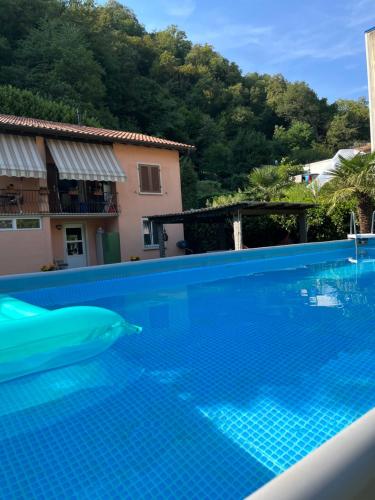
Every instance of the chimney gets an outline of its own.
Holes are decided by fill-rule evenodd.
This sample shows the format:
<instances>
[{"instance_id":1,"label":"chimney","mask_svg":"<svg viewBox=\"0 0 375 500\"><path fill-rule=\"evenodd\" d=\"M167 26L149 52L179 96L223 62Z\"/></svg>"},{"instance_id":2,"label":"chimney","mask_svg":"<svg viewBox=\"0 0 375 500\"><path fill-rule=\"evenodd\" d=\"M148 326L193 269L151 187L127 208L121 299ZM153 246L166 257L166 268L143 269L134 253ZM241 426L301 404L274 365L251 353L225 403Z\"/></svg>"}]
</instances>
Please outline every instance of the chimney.
<instances>
[{"instance_id":1,"label":"chimney","mask_svg":"<svg viewBox=\"0 0 375 500\"><path fill-rule=\"evenodd\" d=\"M371 150L375 152L375 26L365 32L367 62L368 82L369 105L370 117L371 143Z\"/></svg>"}]
</instances>

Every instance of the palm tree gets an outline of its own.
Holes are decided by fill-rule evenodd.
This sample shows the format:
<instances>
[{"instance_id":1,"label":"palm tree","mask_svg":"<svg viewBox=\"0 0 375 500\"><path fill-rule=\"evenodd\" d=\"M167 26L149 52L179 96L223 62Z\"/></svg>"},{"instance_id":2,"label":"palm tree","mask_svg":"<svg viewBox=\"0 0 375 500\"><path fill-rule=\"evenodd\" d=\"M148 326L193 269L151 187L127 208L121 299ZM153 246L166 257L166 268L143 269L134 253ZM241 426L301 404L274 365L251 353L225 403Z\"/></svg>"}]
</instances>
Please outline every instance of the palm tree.
<instances>
[{"instance_id":1,"label":"palm tree","mask_svg":"<svg viewBox=\"0 0 375 500\"><path fill-rule=\"evenodd\" d=\"M375 153L365 155L358 154L352 158L346 159L340 156L340 162L336 169L328 172L332 177L327 186L328 190L332 195L332 208L339 202L351 198L356 199L359 224L361 233L368 233L371 229L371 218L374 207L375 189Z\"/></svg>"},{"instance_id":2,"label":"palm tree","mask_svg":"<svg viewBox=\"0 0 375 500\"><path fill-rule=\"evenodd\" d=\"M291 184L291 180L281 172L280 167L271 165L265 165L265 166L253 169L249 175L249 186L254 192L255 197L264 201L269 201L280 198L283 194L284 190Z\"/></svg>"}]
</instances>

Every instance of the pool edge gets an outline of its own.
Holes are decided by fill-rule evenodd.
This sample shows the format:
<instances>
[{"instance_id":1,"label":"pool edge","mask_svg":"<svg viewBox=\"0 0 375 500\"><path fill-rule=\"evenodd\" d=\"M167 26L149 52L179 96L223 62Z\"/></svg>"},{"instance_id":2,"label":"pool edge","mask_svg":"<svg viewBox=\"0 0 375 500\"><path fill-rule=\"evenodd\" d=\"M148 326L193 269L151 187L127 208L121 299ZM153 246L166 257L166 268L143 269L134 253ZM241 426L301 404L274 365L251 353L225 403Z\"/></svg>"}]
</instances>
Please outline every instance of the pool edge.
<instances>
[{"instance_id":1,"label":"pool edge","mask_svg":"<svg viewBox=\"0 0 375 500\"><path fill-rule=\"evenodd\" d=\"M375 407L357 420L284 472L247 497L248 500L307 500L363 500L374 498L375 484Z\"/></svg>"},{"instance_id":2,"label":"pool edge","mask_svg":"<svg viewBox=\"0 0 375 500\"><path fill-rule=\"evenodd\" d=\"M51 287L78 283L83 279L87 281L105 280L120 277L125 278L174 271L184 270L217 265L224 265L242 262L264 261L276 258L301 255L309 255L354 248L354 240L336 240L330 241L256 248L237 251L229 251L146 260L137 262L126 262L50 272L43 272L7 275L0 276L0 293L6 293L28 289Z\"/></svg>"}]
</instances>

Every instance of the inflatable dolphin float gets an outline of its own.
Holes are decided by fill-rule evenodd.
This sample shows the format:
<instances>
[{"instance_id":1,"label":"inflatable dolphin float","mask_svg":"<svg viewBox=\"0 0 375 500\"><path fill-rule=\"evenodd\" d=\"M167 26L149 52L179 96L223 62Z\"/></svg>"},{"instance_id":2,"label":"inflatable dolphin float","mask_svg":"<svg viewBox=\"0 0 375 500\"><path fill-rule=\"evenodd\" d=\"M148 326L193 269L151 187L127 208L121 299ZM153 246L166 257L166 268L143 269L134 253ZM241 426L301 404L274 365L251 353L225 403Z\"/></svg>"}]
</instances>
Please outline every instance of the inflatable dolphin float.
<instances>
[{"instance_id":1,"label":"inflatable dolphin float","mask_svg":"<svg viewBox=\"0 0 375 500\"><path fill-rule=\"evenodd\" d=\"M29 304L9 296L0 296L0 382L9 380L32 373L38 372L71 364L81 361L101 353L114 343L122 335L140 332L142 328L128 323L118 314L105 308L86 306L67 307L55 310L49 310Z\"/></svg>"}]
</instances>

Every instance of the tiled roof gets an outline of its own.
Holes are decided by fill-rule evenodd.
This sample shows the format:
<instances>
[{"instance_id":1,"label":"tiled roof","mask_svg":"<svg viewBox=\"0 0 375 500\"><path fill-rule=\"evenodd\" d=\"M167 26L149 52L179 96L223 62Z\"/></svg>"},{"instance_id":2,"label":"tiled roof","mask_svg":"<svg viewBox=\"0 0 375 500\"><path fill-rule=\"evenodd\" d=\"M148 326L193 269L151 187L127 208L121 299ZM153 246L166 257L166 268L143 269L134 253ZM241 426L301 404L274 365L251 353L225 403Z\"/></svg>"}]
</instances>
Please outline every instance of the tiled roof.
<instances>
[{"instance_id":1,"label":"tiled roof","mask_svg":"<svg viewBox=\"0 0 375 500\"><path fill-rule=\"evenodd\" d=\"M64 136L74 138L80 138L106 140L113 142L142 145L146 146L179 150L186 151L194 149L194 146L172 141L157 137L137 133L99 128L80 125L56 122L32 118L0 114L0 129L5 129L24 131L29 131L35 133Z\"/></svg>"}]
</instances>

